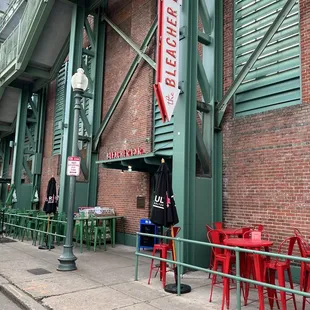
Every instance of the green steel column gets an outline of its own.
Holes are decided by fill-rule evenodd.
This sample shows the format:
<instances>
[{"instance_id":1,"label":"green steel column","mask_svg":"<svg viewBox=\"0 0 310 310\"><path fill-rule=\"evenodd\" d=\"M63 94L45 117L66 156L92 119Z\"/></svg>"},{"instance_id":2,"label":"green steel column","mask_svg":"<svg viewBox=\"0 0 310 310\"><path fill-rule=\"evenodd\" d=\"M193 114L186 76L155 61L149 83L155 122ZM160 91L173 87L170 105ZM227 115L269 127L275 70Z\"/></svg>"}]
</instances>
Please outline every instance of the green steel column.
<instances>
[{"instance_id":1,"label":"green steel column","mask_svg":"<svg viewBox=\"0 0 310 310\"><path fill-rule=\"evenodd\" d=\"M30 94L29 88L24 87L21 92L20 99L18 105L15 136L14 147L13 163L12 170L12 177L11 184L15 183L17 198L16 208L23 208L24 202L19 199L21 192L21 183L23 167L25 137L27 116L27 112L28 102Z\"/></svg>"},{"instance_id":2,"label":"green steel column","mask_svg":"<svg viewBox=\"0 0 310 310\"><path fill-rule=\"evenodd\" d=\"M173 186L177 208L179 215L181 229L181 236L185 238L191 238L193 234L193 230L192 219L194 218L195 202L195 182L196 160L196 107L197 103L196 96L197 74L197 53L198 31L198 1L184 0L181 9L181 22L180 27L185 27L185 37L180 42L180 74L179 78L182 83L184 93L179 97L177 105L175 109L174 118L173 180ZM194 259L193 254L189 249L188 245L184 245L180 252L183 257L183 261L191 263Z\"/></svg>"},{"instance_id":3,"label":"green steel column","mask_svg":"<svg viewBox=\"0 0 310 310\"><path fill-rule=\"evenodd\" d=\"M106 22L100 20L100 16L99 12L95 18L95 23L94 27L96 47L95 63L94 65L95 69L94 82L94 114L92 128L93 126L92 132L95 133L97 132L100 126L102 109L103 79L104 70L105 50L106 24ZM98 167L96 163L98 159L98 152L94 153L91 153L91 161L89 183L89 205L96 205L97 201ZM102 6L99 10L104 12L107 6L107 0L104 0ZM92 150L92 145L90 145L90 150Z\"/></svg>"},{"instance_id":4,"label":"green steel column","mask_svg":"<svg viewBox=\"0 0 310 310\"><path fill-rule=\"evenodd\" d=\"M71 80L72 76L81 65L82 59L83 30L85 15L85 8L77 5L74 5L72 16L70 41L68 71L68 75L66 94L66 99L64 119L64 123L68 125L64 127L63 136L62 153L61 160L60 185L61 189L59 197L59 212L67 211L69 187L69 179L66 175L67 158L72 152L71 148L73 132L73 111L74 101L72 97L72 93Z\"/></svg>"},{"instance_id":5,"label":"green steel column","mask_svg":"<svg viewBox=\"0 0 310 310\"><path fill-rule=\"evenodd\" d=\"M2 138L3 146L3 150L2 148L3 153L2 164L0 174L3 178L9 178L9 166L10 156L9 139L7 138L3 139ZM2 184L1 188L0 197L0 201L5 202L7 195L8 188L7 184Z\"/></svg>"},{"instance_id":6,"label":"green steel column","mask_svg":"<svg viewBox=\"0 0 310 310\"><path fill-rule=\"evenodd\" d=\"M45 125L46 105L46 100L47 88L44 88L40 91L37 108L38 114L36 130L36 137L37 135L36 143L36 147L34 159L32 163L32 172L34 176L33 179L33 196L37 189L39 195L40 186L41 182L42 166L42 160L44 132ZM31 198L34 199L34 197Z\"/></svg>"},{"instance_id":7,"label":"green steel column","mask_svg":"<svg viewBox=\"0 0 310 310\"><path fill-rule=\"evenodd\" d=\"M213 164L212 169L214 189L214 197L213 201L214 205L214 213L213 215L214 221L222 221L223 217L223 188L222 184L223 178L222 172L223 152L223 138L222 131L214 130ZM214 92L215 102L219 102L222 98L223 94L223 0L211 0L215 2L215 42L214 40L215 48L215 79ZM213 119L213 124L215 121L215 116Z\"/></svg>"}]
</instances>

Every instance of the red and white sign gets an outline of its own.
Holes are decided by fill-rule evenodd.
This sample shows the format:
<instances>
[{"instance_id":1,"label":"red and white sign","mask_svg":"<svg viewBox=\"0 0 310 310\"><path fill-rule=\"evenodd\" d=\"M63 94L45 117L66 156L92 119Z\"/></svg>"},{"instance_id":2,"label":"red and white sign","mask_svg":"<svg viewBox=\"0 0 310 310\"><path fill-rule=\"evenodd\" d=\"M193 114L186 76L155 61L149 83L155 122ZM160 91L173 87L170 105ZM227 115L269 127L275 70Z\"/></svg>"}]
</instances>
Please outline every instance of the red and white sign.
<instances>
[{"instance_id":1,"label":"red and white sign","mask_svg":"<svg viewBox=\"0 0 310 310\"><path fill-rule=\"evenodd\" d=\"M139 155L143 155L145 152L143 148L141 147L137 147L137 148L121 150L122 151L116 151L108 152L107 155L107 159L116 159L121 158L134 156Z\"/></svg>"},{"instance_id":2,"label":"red and white sign","mask_svg":"<svg viewBox=\"0 0 310 310\"><path fill-rule=\"evenodd\" d=\"M80 164L81 160L80 157L74 156L69 156L67 160L67 175L70 176L79 176L80 174Z\"/></svg>"},{"instance_id":3,"label":"red and white sign","mask_svg":"<svg viewBox=\"0 0 310 310\"><path fill-rule=\"evenodd\" d=\"M180 90L178 88L179 62L179 34L180 8L181 0L159 0L158 7L158 31L157 54L157 62L156 83L154 87L155 94L158 102L163 122L167 120L170 121L177 102Z\"/></svg>"}]
</instances>

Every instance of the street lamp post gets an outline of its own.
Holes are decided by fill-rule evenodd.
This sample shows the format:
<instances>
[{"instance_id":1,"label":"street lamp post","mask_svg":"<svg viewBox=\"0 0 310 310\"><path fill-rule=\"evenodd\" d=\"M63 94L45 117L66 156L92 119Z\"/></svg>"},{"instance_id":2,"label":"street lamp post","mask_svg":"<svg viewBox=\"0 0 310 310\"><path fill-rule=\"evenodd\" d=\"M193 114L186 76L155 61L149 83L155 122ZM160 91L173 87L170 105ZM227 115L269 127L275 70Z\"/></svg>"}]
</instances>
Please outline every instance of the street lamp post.
<instances>
[{"instance_id":1,"label":"street lamp post","mask_svg":"<svg viewBox=\"0 0 310 310\"><path fill-rule=\"evenodd\" d=\"M77 269L75 262L77 258L73 253L73 213L75 200L76 180L76 176L70 176L69 191L69 197L67 213L67 226L65 243L63 247L63 252L59 259L59 264L57 270L62 271L71 271ZM83 92L87 89L88 83L88 79L84 73L84 69L79 68L73 76L71 80L75 100L74 109L73 138L72 136L72 156L77 156L78 154L79 114L80 112L80 106Z\"/></svg>"}]
</instances>

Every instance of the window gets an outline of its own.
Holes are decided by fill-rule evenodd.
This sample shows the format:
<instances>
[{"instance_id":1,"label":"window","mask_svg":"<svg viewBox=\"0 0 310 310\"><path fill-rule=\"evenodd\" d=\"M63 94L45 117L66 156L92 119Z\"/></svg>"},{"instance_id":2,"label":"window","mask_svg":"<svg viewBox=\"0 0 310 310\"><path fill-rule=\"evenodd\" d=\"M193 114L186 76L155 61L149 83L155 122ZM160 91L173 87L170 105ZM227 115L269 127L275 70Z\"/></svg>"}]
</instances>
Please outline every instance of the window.
<instances>
[{"instance_id":1,"label":"window","mask_svg":"<svg viewBox=\"0 0 310 310\"><path fill-rule=\"evenodd\" d=\"M256 62L236 92L235 97L235 115L246 115L297 104L301 102L300 75L300 52L299 7L297 2ZM235 0L234 24L235 28L234 36L234 63L235 77L238 74L284 5L287 0Z\"/></svg>"}]
</instances>

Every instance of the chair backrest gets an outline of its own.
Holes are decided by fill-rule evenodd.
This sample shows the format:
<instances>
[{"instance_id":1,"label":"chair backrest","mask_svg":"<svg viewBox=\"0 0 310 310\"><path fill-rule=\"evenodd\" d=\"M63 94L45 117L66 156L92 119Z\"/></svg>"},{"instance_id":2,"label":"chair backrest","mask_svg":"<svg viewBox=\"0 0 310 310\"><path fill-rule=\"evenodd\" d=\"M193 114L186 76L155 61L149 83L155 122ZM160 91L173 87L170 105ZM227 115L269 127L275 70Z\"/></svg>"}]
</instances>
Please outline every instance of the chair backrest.
<instances>
[{"instance_id":1,"label":"chair backrest","mask_svg":"<svg viewBox=\"0 0 310 310\"><path fill-rule=\"evenodd\" d=\"M223 227L223 223L221 222L214 222L213 225L215 228L216 229L222 229Z\"/></svg>"},{"instance_id":2,"label":"chair backrest","mask_svg":"<svg viewBox=\"0 0 310 310\"><path fill-rule=\"evenodd\" d=\"M295 243L297 239L296 235L285 239L280 245L278 249L278 254L281 254L292 255L294 248ZM289 259L285 259L285 262L288 264L290 264L290 260ZM276 261L280 260L277 257ZM286 244L286 249L285 247Z\"/></svg>"},{"instance_id":3,"label":"chair backrest","mask_svg":"<svg viewBox=\"0 0 310 310\"><path fill-rule=\"evenodd\" d=\"M210 243L221 245L223 245L223 240L227 238L227 235L224 233L218 230L212 230L208 232L207 237ZM218 255L223 253L224 251L224 250L220 248L212 247L212 252L213 250L214 255Z\"/></svg>"},{"instance_id":4,"label":"chair backrest","mask_svg":"<svg viewBox=\"0 0 310 310\"><path fill-rule=\"evenodd\" d=\"M209 231L213 230L213 228L207 224L206 225L206 238L207 236Z\"/></svg>"},{"instance_id":5,"label":"chair backrest","mask_svg":"<svg viewBox=\"0 0 310 310\"><path fill-rule=\"evenodd\" d=\"M253 229L261 232L264 230L264 226L261 224L253 224Z\"/></svg>"}]
</instances>

